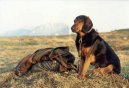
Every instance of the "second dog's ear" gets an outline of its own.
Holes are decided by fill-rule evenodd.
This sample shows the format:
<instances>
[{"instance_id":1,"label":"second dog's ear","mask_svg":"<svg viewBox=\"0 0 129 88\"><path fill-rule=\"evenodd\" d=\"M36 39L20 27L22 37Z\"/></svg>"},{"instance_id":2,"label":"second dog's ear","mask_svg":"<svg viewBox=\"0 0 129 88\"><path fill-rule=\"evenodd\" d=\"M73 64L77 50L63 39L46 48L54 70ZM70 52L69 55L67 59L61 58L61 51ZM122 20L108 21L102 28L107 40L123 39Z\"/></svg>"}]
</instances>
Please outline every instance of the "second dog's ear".
<instances>
[{"instance_id":1,"label":"second dog's ear","mask_svg":"<svg viewBox=\"0 0 129 88\"><path fill-rule=\"evenodd\" d=\"M84 20L86 21L84 21L83 32L86 33L93 27L93 24L91 20L87 15Z\"/></svg>"}]
</instances>

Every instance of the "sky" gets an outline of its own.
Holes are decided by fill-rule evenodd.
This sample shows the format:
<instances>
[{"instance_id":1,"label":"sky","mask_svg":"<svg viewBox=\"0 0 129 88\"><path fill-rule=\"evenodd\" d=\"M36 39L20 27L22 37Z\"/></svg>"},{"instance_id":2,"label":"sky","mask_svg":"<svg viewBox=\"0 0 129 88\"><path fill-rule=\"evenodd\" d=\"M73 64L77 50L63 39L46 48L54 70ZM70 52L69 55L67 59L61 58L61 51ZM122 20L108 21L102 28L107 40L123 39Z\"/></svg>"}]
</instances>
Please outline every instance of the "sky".
<instances>
[{"instance_id":1,"label":"sky","mask_svg":"<svg viewBox=\"0 0 129 88\"><path fill-rule=\"evenodd\" d=\"M100 32L112 31L112 30L124 28L129 28L129 0L0 0L0 35L4 33L22 28L32 28L41 25L46 25L50 23L63 23L69 26L69 30L73 23L73 19L74 20L76 16L81 15L86 15L90 17L93 22L94 26L94 28L98 30Z\"/></svg>"}]
</instances>

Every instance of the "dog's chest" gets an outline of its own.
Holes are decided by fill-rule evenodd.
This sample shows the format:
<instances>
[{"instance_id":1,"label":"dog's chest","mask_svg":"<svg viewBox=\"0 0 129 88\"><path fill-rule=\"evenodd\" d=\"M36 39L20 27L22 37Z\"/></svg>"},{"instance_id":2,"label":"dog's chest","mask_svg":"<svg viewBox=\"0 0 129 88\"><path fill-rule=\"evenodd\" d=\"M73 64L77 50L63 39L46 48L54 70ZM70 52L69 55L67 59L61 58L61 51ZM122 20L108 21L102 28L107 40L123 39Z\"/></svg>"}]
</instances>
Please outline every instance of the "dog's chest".
<instances>
[{"instance_id":1,"label":"dog's chest","mask_svg":"<svg viewBox=\"0 0 129 88\"><path fill-rule=\"evenodd\" d=\"M80 39L79 38L76 44L79 51L81 51L81 54L84 56L88 55L90 51L91 47L86 41L85 42L83 38L82 40Z\"/></svg>"},{"instance_id":2,"label":"dog's chest","mask_svg":"<svg viewBox=\"0 0 129 88\"><path fill-rule=\"evenodd\" d=\"M81 44L78 40L77 44L76 44L79 51L79 54L80 52L83 58L81 58L85 60L86 59L90 59L90 63L94 63L95 61L95 56L92 51L92 44L89 44L88 47L86 43L82 41Z\"/></svg>"},{"instance_id":3,"label":"dog's chest","mask_svg":"<svg viewBox=\"0 0 129 88\"><path fill-rule=\"evenodd\" d=\"M93 47L83 47L82 45L82 54L84 57L84 59L90 59L90 63L93 64L95 61L95 55L91 52L91 48Z\"/></svg>"},{"instance_id":4,"label":"dog's chest","mask_svg":"<svg viewBox=\"0 0 129 88\"><path fill-rule=\"evenodd\" d=\"M82 50L81 48L82 53L84 56L88 56L90 53L90 51L91 47L86 47L82 46Z\"/></svg>"}]
</instances>

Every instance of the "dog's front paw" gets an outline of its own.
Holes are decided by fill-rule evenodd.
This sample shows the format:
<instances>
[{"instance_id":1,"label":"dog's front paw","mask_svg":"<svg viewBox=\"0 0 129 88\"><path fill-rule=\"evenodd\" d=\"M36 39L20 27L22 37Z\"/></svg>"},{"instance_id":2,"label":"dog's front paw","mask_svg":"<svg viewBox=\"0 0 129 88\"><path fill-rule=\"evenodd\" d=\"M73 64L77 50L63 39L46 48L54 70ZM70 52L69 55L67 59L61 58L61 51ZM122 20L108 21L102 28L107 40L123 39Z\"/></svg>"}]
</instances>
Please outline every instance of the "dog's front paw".
<instances>
[{"instance_id":1,"label":"dog's front paw","mask_svg":"<svg viewBox=\"0 0 129 88\"><path fill-rule=\"evenodd\" d=\"M77 78L82 79L86 78L85 77L85 75L83 75L79 74L77 77Z\"/></svg>"}]
</instances>

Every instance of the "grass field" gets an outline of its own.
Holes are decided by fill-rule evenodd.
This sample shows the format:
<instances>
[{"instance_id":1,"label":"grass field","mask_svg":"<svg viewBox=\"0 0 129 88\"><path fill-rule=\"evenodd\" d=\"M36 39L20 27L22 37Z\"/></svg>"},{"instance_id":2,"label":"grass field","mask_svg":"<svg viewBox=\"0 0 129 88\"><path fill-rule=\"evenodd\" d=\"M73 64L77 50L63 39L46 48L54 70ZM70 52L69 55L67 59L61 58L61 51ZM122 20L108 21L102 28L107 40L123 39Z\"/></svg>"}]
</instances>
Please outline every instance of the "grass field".
<instances>
[{"instance_id":1,"label":"grass field","mask_svg":"<svg viewBox=\"0 0 129 88\"><path fill-rule=\"evenodd\" d=\"M129 88L129 31L113 31L115 32L102 33L100 34L110 45L115 51L119 57L121 62L122 70L120 77L118 77L116 78L111 75L103 75L105 76L97 75L99 76L93 75L87 74L87 75L86 79L82 80L80 80L76 77L77 75L77 73L72 73L66 74L49 71L35 72L29 73L24 76L20 77L16 77L16 76L7 80L5 85L6 85L7 88ZM36 36L30 37L0 37L0 86L4 79L6 79L10 72L24 56L30 53L32 53L36 50L42 48L52 47L63 46L68 46L70 47L70 51L75 55L77 62L78 55L75 47L74 42L76 35L69 35L67 36L60 36L40 37Z\"/></svg>"}]
</instances>

